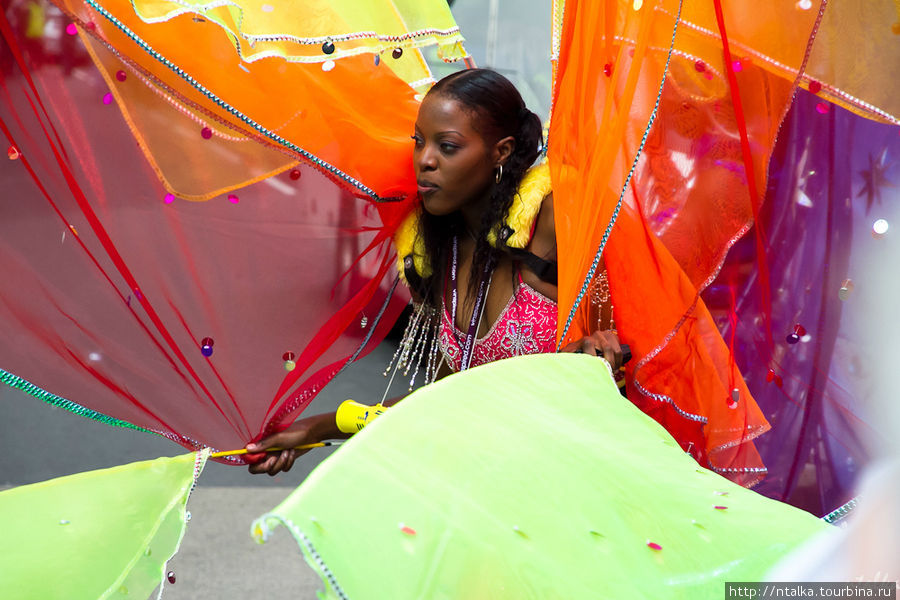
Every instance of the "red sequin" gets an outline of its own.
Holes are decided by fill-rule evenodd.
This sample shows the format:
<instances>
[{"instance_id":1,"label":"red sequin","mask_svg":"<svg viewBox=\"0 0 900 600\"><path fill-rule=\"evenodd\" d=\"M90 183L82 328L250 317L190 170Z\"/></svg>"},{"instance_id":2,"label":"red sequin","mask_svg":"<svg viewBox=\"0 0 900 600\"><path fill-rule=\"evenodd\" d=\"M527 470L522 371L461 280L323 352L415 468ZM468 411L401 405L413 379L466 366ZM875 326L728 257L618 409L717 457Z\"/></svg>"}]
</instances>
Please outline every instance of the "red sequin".
<instances>
[{"instance_id":1,"label":"red sequin","mask_svg":"<svg viewBox=\"0 0 900 600\"><path fill-rule=\"evenodd\" d=\"M822 87L821 83L814 80L809 82L808 86L809 92L813 94L817 94L821 91Z\"/></svg>"}]
</instances>

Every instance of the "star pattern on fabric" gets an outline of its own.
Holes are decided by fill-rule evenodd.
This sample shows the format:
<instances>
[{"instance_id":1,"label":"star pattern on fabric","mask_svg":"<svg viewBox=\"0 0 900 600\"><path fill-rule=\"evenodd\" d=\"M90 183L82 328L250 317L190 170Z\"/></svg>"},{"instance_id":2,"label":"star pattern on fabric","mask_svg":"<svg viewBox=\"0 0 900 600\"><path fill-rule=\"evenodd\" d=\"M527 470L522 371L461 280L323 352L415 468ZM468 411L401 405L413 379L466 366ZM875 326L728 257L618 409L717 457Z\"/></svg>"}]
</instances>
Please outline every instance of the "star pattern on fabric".
<instances>
[{"instance_id":1,"label":"star pattern on fabric","mask_svg":"<svg viewBox=\"0 0 900 600\"><path fill-rule=\"evenodd\" d=\"M863 180L863 186L856 196L858 197L866 196L866 214L868 214L875 203L881 205L881 192L884 187L896 188L897 186L887 178L886 174L893 163L887 163L887 147L885 147L876 159L870 153L869 158L868 169L862 170L859 173Z\"/></svg>"}]
</instances>

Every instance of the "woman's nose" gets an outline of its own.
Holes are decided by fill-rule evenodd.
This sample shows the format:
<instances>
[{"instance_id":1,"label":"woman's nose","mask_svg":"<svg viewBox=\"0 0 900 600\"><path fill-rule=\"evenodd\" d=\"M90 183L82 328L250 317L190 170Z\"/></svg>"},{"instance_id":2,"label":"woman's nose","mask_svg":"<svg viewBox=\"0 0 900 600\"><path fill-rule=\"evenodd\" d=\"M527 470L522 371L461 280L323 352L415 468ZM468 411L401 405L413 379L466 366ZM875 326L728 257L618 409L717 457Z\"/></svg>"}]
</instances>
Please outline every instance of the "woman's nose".
<instances>
[{"instance_id":1,"label":"woman's nose","mask_svg":"<svg viewBox=\"0 0 900 600\"><path fill-rule=\"evenodd\" d=\"M437 160L434 151L427 146L417 152L416 163L420 171L430 171L436 169L437 165Z\"/></svg>"}]
</instances>

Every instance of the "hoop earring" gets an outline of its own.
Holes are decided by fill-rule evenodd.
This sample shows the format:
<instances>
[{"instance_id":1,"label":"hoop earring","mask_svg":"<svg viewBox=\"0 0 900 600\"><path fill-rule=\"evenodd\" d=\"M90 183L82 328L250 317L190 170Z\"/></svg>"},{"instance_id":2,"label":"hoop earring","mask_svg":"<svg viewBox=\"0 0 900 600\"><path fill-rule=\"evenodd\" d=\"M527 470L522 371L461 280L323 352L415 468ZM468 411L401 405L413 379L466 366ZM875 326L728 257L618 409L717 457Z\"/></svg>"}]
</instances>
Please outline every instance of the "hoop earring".
<instances>
[{"instance_id":1,"label":"hoop earring","mask_svg":"<svg viewBox=\"0 0 900 600\"><path fill-rule=\"evenodd\" d=\"M497 170L495 174L495 181L498 185L501 182L503 173L503 168L502 164L497 166Z\"/></svg>"}]
</instances>

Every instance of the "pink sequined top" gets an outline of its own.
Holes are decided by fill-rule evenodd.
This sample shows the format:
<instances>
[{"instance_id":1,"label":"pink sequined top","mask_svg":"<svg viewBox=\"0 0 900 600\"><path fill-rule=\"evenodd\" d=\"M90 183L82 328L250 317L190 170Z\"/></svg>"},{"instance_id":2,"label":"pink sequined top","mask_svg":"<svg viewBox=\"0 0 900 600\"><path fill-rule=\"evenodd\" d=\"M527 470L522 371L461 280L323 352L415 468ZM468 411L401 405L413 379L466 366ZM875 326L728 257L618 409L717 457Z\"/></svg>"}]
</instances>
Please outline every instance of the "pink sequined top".
<instances>
[{"instance_id":1,"label":"pink sequined top","mask_svg":"<svg viewBox=\"0 0 900 600\"><path fill-rule=\"evenodd\" d=\"M509 357L520 355L555 352L556 345L557 303L542 295L524 282L519 274L517 287L503 311L484 337L475 340L470 367L476 366ZM439 341L440 347L451 369L455 372L459 371L461 350L459 342L465 338L465 333L457 329L445 303L443 304Z\"/></svg>"}]
</instances>

